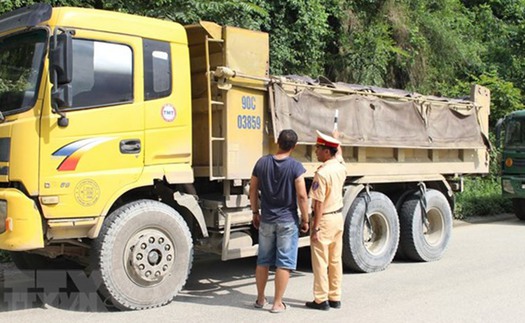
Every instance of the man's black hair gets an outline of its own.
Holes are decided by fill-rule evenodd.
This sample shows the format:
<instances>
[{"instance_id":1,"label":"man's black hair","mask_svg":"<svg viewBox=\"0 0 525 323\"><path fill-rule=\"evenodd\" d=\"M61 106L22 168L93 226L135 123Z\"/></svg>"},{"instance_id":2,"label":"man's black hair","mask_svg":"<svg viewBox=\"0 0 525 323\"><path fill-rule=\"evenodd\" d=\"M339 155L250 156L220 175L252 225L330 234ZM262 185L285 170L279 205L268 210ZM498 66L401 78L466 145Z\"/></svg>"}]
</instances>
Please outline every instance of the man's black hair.
<instances>
[{"instance_id":1,"label":"man's black hair","mask_svg":"<svg viewBox=\"0 0 525 323\"><path fill-rule=\"evenodd\" d=\"M298 140L298 137L295 131L290 129L285 129L280 132L277 143L278 143L280 149L281 149L285 151L289 151L293 148L294 148Z\"/></svg>"},{"instance_id":2,"label":"man's black hair","mask_svg":"<svg viewBox=\"0 0 525 323\"><path fill-rule=\"evenodd\" d=\"M326 147L330 150L331 156L335 156L337 153L338 149L336 148L330 147Z\"/></svg>"},{"instance_id":3,"label":"man's black hair","mask_svg":"<svg viewBox=\"0 0 525 323\"><path fill-rule=\"evenodd\" d=\"M323 145L315 145L321 147L322 149L326 149L330 151L331 156L335 156L337 154L338 148L330 147Z\"/></svg>"}]
</instances>

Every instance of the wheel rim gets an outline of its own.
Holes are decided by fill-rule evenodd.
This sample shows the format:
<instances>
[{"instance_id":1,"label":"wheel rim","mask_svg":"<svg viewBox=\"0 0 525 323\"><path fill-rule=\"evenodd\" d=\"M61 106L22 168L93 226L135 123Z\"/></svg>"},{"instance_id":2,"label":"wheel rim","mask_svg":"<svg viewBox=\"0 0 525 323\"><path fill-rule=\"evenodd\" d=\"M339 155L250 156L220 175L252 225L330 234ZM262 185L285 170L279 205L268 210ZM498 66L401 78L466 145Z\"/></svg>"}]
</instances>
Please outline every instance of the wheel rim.
<instances>
[{"instance_id":1,"label":"wheel rim","mask_svg":"<svg viewBox=\"0 0 525 323\"><path fill-rule=\"evenodd\" d=\"M390 235L389 224L386 218L383 214L379 213L374 213L369 216L368 224L365 214L363 229L363 243L365 248L370 254L374 255L378 255L384 252L388 243Z\"/></svg>"},{"instance_id":2,"label":"wheel rim","mask_svg":"<svg viewBox=\"0 0 525 323\"><path fill-rule=\"evenodd\" d=\"M129 239L126 246L125 263L125 271L132 281L141 286L152 286L161 282L165 277L169 276L174 263L175 255L175 250L173 242L165 232L157 228L150 228L138 232Z\"/></svg>"},{"instance_id":3,"label":"wheel rim","mask_svg":"<svg viewBox=\"0 0 525 323\"><path fill-rule=\"evenodd\" d=\"M429 245L434 246L438 245L441 243L444 231L444 221L442 213L438 209L430 208L426 215L427 221L422 221L422 228L423 236L425 240Z\"/></svg>"}]
</instances>

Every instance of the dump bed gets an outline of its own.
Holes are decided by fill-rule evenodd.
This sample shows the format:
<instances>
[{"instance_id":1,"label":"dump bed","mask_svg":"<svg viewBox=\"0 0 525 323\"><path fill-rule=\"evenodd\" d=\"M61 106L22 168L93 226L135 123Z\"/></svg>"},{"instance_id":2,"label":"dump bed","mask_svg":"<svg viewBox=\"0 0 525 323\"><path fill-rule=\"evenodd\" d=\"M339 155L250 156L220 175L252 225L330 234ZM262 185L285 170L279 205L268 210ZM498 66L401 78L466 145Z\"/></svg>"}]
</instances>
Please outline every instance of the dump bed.
<instances>
[{"instance_id":1,"label":"dump bed","mask_svg":"<svg viewBox=\"0 0 525 323\"><path fill-rule=\"evenodd\" d=\"M191 57L193 106L193 164L196 176L214 179L242 180L249 178L255 161L262 155L274 151L276 137L280 130L290 128L298 132L299 144L292 155L307 167L307 176L312 176L319 164L315 157L315 130L332 133L336 116L349 176L366 177L368 182L392 181L404 177L424 180L437 176L488 172L488 140L489 90L479 86L472 87L470 98L463 100L428 96L397 90L339 83L294 76L281 77L269 76L268 69L269 51L268 34L204 22L198 25L187 26Z\"/></svg>"},{"instance_id":2,"label":"dump bed","mask_svg":"<svg viewBox=\"0 0 525 323\"><path fill-rule=\"evenodd\" d=\"M234 86L227 84L221 84L219 79L213 75L218 66L228 66L235 70L265 79L269 77L269 45L268 34L231 27L222 27L214 23L202 22L197 25L186 26L190 51L192 79L193 125L193 166L196 177L210 177L210 179L245 179L250 177L252 168L256 161L263 153L268 145L267 115L264 113L267 105L267 89L264 81L248 79L237 79Z\"/></svg>"}]
</instances>

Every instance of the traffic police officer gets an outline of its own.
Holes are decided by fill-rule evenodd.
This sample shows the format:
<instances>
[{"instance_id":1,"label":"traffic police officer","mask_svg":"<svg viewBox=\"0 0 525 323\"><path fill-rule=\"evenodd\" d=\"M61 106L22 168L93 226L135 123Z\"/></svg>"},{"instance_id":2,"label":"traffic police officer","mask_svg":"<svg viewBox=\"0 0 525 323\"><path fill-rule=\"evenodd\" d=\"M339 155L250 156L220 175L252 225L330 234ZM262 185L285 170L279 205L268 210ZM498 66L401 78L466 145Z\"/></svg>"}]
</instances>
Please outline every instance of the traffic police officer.
<instances>
[{"instance_id":1,"label":"traffic police officer","mask_svg":"<svg viewBox=\"0 0 525 323\"><path fill-rule=\"evenodd\" d=\"M307 307L322 310L341 307L342 263L342 241L344 224L341 211L343 206L342 191L346 176L346 169L344 165L339 140L317 131L316 152L317 159L323 163L316 171L309 194L312 200L313 216L311 227L311 254L314 279L314 301L305 303ZM334 136L338 136L335 131Z\"/></svg>"}]
</instances>

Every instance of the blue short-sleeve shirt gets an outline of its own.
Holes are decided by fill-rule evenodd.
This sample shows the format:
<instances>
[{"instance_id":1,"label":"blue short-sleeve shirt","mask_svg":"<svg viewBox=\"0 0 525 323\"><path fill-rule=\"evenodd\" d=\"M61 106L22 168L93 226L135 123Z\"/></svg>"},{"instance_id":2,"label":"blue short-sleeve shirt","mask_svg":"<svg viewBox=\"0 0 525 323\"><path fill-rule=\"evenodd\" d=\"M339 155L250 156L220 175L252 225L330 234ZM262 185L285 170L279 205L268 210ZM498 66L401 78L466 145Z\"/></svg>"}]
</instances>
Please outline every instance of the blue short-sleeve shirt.
<instances>
[{"instance_id":1,"label":"blue short-sleeve shirt","mask_svg":"<svg viewBox=\"0 0 525 323\"><path fill-rule=\"evenodd\" d=\"M291 157L281 159L277 159L272 155L267 155L260 158L257 162L253 170L252 175L258 178L259 188L261 192L261 222L271 223L296 222L298 218L297 207L297 198L295 186L295 180L307 171L300 162Z\"/></svg>"}]
</instances>

